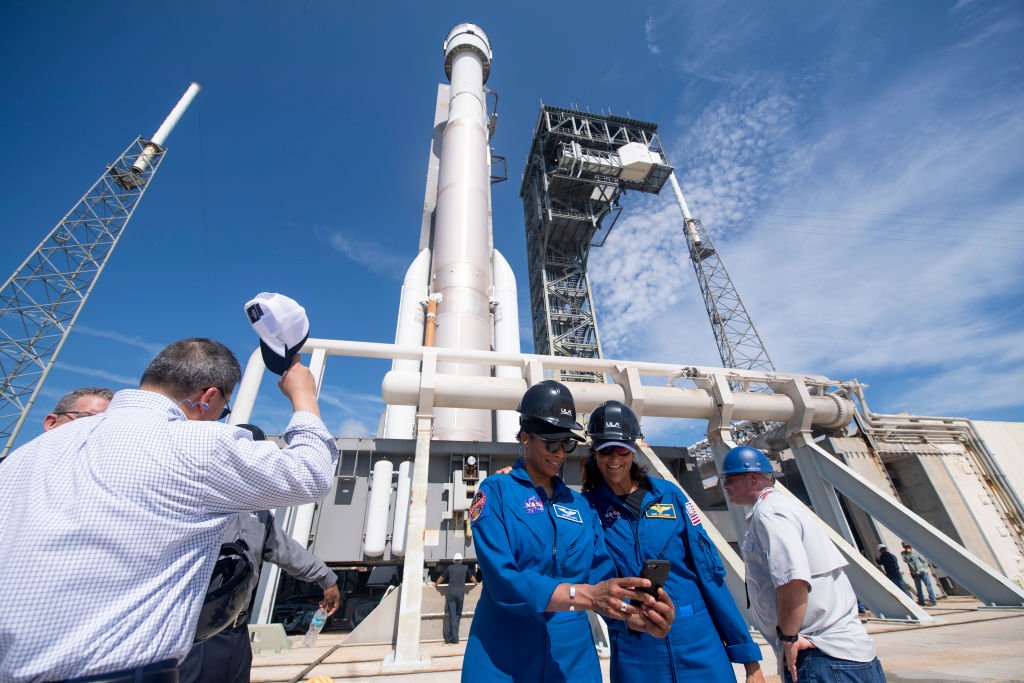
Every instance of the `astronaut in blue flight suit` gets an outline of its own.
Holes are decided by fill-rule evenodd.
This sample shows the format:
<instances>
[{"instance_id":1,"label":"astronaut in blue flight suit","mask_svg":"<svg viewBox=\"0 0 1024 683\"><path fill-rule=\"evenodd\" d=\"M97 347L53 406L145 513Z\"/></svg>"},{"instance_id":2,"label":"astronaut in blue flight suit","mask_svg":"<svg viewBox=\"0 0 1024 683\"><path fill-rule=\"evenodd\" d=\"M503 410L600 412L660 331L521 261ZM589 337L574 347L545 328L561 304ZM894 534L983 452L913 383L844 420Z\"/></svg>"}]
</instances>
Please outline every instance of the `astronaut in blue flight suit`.
<instances>
[{"instance_id":1,"label":"astronaut in blue flight suit","mask_svg":"<svg viewBox=\"0 0 1024 683\"><path fill-rule=\"evenodd\" d=\"M469 511L476 552L483 575L483 588L475 613L464 657L462 680L466 682L516 681L535 682L601 681L601 672L585 610L594 610L614 620L627 620L631 628L664 637L673 622L672 604L663 591L660 602L632 588L650 586L646 579L614 578L616 571L606 551L599 521L580 494L567 487L558 475L567 455L583 439L571 430L583 430L575 421L575 406L568 388L550 379L531 387L522 398L519 438L524 447L524 456L507 475L492 476L482 481Z\"/></svg>"},{"instance_id":2,"label":"astronaut in blue flight suit","mask_svg":"<svg viewBox=\"0 0 1024 683\"><path fill-rule=\"evenodd\" d=\"M744 663L747 683L764 683L758 662L762 656L724 582L725 572L719 556L702 525L697 510L678 487L664 480L650 478L634 461L637 439L642 438L638 417L628 406L614 400L597 407L591 416L587 431L592 441L590 457L584 461L583 492L603 525L606 546L621 576L639 575L646 559L663 559L671 561L671 571L664 587L674 600L676 620L667 638L661 640L629 630L623 622L609 622L612 682L649 681L733 681L734 675L731 662Z\"/></svg>"}]
</instances>

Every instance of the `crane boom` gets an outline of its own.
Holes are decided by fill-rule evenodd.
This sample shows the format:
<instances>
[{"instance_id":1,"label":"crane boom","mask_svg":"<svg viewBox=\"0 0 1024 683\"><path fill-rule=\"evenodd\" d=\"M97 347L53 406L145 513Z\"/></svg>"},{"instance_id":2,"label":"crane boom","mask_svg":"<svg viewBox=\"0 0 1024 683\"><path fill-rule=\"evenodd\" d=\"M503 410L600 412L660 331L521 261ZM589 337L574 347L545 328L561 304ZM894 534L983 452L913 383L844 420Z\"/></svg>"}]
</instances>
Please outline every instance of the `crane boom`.
<instances>
[{"instance_id":1,"label":"crane boom","mask_svg":"<svg viewBox=\"0 0 1024 683\"><path fill-rule=\"evenodd\" d=\"M0 289L0 442L3 446L0 457L5 457L10 450L73 326L164 156L163 142L199 90L198 84L192 83L152 139L136 138L120 156L108 166L96 181L29 255Z\"/></svg>"}]
</instances>

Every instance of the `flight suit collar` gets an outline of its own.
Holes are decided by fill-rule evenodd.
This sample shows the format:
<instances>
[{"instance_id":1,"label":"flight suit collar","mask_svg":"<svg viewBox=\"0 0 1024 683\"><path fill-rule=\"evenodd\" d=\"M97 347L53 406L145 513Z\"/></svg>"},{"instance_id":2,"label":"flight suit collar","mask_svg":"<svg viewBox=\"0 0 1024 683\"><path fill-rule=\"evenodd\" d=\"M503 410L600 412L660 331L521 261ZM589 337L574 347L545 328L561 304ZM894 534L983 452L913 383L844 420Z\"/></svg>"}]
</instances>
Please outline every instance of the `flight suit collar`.
<instances>
[{"instance_id":1,"label":"flight suit collar","mask_svg":"<svg viewBox=\"0 0 1024 683\"><path fill-rule=\"evenodd\" d=\"M519 482L535 490L540 494L546 496L543 487L535 487L525 467L525 462L521 457L514 465L510 475ZM553 479L553 493L550 500L555 501L573 498L572 491L557 474Z\"/></svg>"}]
</instances>

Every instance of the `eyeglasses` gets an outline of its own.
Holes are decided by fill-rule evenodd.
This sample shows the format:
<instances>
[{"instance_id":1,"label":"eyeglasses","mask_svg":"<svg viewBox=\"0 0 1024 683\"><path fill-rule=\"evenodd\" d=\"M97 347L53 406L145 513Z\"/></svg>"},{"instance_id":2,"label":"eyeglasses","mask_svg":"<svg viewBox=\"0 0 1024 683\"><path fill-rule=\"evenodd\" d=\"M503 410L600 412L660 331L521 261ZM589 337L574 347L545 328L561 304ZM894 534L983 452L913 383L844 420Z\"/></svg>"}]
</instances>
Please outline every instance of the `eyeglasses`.
<instances>
[{"instance_id":1,"label":"eyeglasses","mask_svg":"<svg viewBox=\"0 0 1024 683\"><path fill-rule=\"evenodd\" d=\"M532 435L541 440L544 444L549 453L556 453L560 450L562 450L567 454L573 453L577 446L577 442L575 439L569 438L549 440L539 435Z\"/></svg>"},{"instance_id":2,"label":"eyeglasses","mask_svg":"<svg viewBox=\"0 0 1024 683\"><path fill-rule=\"evenodd\" d=\"M635 452L624 446L607 446L596 449L596 454L603 456L617 455L622 456L631 455Z\"/></svg>"},{"instance_id":3,"label":"eyeglasses","mask_svg":"<svg viewBox=\"0 0 1024 683\"><path fill-rule=\"evenodd\" d=\"M94 412L88 411L63 411L54 413L55 415L60 416L69 416L70 420L78 419L80 417L94 416L98 414Z\"/></svg>"},{"instance_id":4,"label":"eyeglasses","mask_svg":"<svg viewBox=\"0 0 1024 683\"><path fill-rule=\"evenodd\" d=\"M223 388L219 387L213 387L218 389L222 395L225 404L221 414L218 418L218 420L222 420L229 416L232 411L228 403L228 394Z\"/></svg>"}]
</instances>

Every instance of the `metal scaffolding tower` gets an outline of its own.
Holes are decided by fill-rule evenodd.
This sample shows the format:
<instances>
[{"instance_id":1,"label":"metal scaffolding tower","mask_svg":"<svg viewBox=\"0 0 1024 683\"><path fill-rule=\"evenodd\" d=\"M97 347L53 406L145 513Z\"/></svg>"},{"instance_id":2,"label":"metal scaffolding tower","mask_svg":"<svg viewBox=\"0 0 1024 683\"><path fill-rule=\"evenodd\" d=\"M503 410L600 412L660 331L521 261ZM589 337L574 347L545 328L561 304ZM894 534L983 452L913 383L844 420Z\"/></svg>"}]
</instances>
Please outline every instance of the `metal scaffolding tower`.
<instances>
[{"instance_id":1,"label":"metal scaffolding tower","mask_svg":"<svg viewBox=\"0 0 1024 683\"><path fill-rule=\"evenodd\" d=\"M592 114L542 104L520 190L524 204L535 353L570 357L601 358L602 352L587 270L589 248L602 245L621 212L619 198L626 189L658 194L673 169L664 159L655 124L623 117ZM602 373L562 371L562 380L604 382Z\"/></svg>"},{"instance_id":2,"label":"metal scaffolding tower","mask_svg":"<svg viewBox=\"0 0 1024 683\"><path fill-rule=\"evenodd\" d=\"M199 89L194 82L150 141L139 137L106 169L92 186L19 266L0 291L0 443L4 443L0 457L6 457L20 429L75 322L164 156L164 141Z\"/></svg>"}]
</instances>

